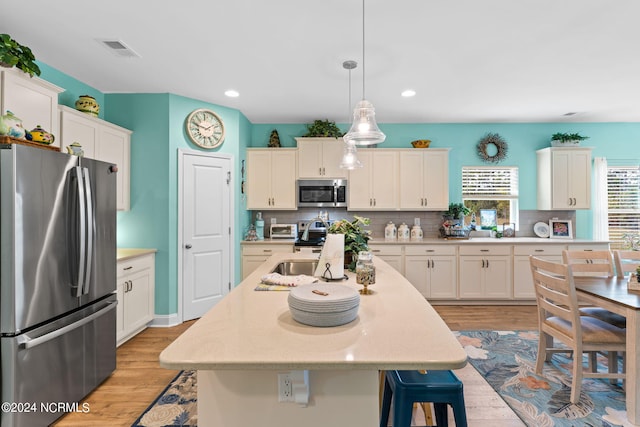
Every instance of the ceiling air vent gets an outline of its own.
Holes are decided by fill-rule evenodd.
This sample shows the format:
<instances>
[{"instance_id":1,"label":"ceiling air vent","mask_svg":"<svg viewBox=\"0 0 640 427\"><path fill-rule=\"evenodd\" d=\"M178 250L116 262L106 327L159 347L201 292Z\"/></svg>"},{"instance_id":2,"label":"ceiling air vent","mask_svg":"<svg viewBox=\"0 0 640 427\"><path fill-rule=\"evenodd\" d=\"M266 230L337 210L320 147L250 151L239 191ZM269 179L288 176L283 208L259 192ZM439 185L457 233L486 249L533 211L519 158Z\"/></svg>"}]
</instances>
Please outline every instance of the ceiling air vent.
<instances>
[{"instance_id":1,"label":"ceiling air vent","mask_svg":"<svg viewBox=\"0 0 640 427\"><path fill-rule=\"evenodd\" d=\"M141 57L140 55L120 40L99 40L101 44L106 47L109 51L118 56L123 57Z\"/></svg>"}]
</instances>

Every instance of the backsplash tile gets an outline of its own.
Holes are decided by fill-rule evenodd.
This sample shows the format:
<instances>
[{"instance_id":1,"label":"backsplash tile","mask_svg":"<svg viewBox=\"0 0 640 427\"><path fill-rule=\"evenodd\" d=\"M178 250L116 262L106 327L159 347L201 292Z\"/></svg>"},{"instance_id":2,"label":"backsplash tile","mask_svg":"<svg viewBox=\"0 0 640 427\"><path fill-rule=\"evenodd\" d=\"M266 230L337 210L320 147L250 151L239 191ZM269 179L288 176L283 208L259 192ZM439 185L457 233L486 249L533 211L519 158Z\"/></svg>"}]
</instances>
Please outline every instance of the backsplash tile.
<instances>
[{"instance_id":1,"label":"backsplash tile","mask_svg":"<svg viewBox=\"0 0 640 427\"><path fill-rule=\"evenodd\" d=\"M397 227L403 222L412 227L415 218L419 218L425 238L439 237L439 230L442 220L442 212L432 212L428 211L422 212L394 211L365 211L359 212L342 209L321 209L329 212L329 218L333 220L346 218L352 220L354 215L370 218L371 222L370 229L374 238L383 238L385 225L391 220ZM567 219L572 221L575 237L576 217L575 211L555 211L521 210L519 214L520 225L515 235L522 237L530 237L535 236L533 229L535 222L547 222L552 218ZM271 218L276 218L277 223L297 223L298 221L309 220L317 216L320 210L316 208L302 208L296 211L261 211L265 222L265 233L268 233ZM256 210L252 214L252 222L254 222Z\"/></svg>"}]
</instances>

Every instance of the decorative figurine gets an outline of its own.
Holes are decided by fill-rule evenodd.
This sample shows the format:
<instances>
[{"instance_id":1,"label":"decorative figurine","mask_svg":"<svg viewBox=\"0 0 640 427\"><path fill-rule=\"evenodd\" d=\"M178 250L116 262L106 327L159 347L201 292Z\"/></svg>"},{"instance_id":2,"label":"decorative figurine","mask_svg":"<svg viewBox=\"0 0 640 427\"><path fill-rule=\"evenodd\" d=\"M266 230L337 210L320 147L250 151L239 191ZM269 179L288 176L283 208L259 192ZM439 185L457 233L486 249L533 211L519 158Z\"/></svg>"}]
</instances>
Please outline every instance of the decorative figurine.
<instances>
[{"instance_id":1,"label":"decorative figurine","mask_svg":"<svg viewBox=\"0 0 640 427\"><path fill-rule=\"evenodd\" d=\"M23 128L22 121L10 111L7 110L5 115L0 116L0 135L6 135L15 138L24 138L26 134L26 130Z\"/></svg>"},{"instance_id":2,"label":"decorative figurine","mask_svg":"<svg viewBox=\"0 0 640 427\"><path fill-rule=\"evenodd\" d=\"M277 130L273 130L271 133L269 140L268 147L273 148L277 148L281 147L279 136Z\"/></svg>"},{"instance_id":3,"label":"decorative figurine","mask_svg":"<svg viewBox=\"0 0 640 427\"><path fill-rule=\"evenodd\" d=\"M77 142L73 142L72 144L66 147L68 154L75 155L81 158L84 154L81 144Z\"/></svg>"},{"instance_id":4,"label":"decorative figurine","mask_svg":"<svg viewBox=\"0 0 640 427\"><path fill-rule=\"evenodd\" d=\"M48 145L52 144L55 140L54 135L48 132L39 125L36 128L32 129L29 133L31 137L31 141Z\"/></svg>"}]
</instances>

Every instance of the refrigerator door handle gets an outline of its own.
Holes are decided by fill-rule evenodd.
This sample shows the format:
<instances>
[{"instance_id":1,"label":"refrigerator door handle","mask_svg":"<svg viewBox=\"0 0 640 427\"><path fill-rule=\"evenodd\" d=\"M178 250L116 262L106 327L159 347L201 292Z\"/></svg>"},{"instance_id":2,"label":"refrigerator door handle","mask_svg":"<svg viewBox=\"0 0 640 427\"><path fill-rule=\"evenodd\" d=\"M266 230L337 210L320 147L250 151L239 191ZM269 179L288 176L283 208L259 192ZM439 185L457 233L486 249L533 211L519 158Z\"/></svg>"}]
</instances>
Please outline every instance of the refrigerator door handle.
<instances>
[{"instance_id":1,"label":"refrigerator door handle","mask_svg":"<svg viewBox=\"0 0 640 427\"><path fill-rule=\"evenodd\" d=\"M85 274L83 288L83 293L88 294L91 282L92 262L95 236L94 227L94 208L93 203L90 177L88 168L84 167L82 169L84 181L84 193L85 203L86 214L85 218L86 240L86 248L84 261L85 267Z\"/></svg>"},{"instance_id":2,"label":"refrigerator door handle","mask_svg":"<svg viewBox=\"0 0 640 427\"><path fill-rule=\"evenodd\" d=\"M25 334L18 337L18 344L21 349L29 349L52 340L89 323L95 319L102 316L108 312L116 308L117 304L117 301L111 302L105 307L78 321L36 338L30 338Z\"/></svg>"},{"instance_id":3,"label":"refrigerator door handle","mask_svg":"<svg viewBox=\"0 0 640 427\"><path fill-rule=\"evenodd\" d=\"M76 297L81 297L84 288L86 256L85 254L86 248L86 217L84 182L83 168L76 166L74 169L74 173L77 185L78 209L79 220L77 226L79 231L78 242L75 243L79 245L78 262Z\"/></svg>"}]
</instances>

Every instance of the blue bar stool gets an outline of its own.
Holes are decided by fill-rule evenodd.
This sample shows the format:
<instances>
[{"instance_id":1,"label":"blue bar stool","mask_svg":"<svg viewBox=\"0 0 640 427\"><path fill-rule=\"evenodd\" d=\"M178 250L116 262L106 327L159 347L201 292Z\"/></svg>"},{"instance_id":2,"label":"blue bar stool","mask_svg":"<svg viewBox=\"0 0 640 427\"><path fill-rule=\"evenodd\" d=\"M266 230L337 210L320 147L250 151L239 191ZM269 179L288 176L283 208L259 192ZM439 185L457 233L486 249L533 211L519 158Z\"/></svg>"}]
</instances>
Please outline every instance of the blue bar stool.
<instances>
[{"instance_id":1,"label":"blue bar stool","mask_svg":"<svg viewBox=\"0 0 640 427\"><path fill-rule=\"evenodd\" d=\"M386 372L380 421L380 427L387 427L392 399L394 408L393 419L393 427L410 427L414 402L430 402L434 403L435 414L438 427L448 427L447 404L451 405L454 413L456 427L467 427L466 413L463 392L463 384L451 370L431 370L424 374L419 371L408 370L404 371L392 370Z\"/></svg>"}]
</instances>

